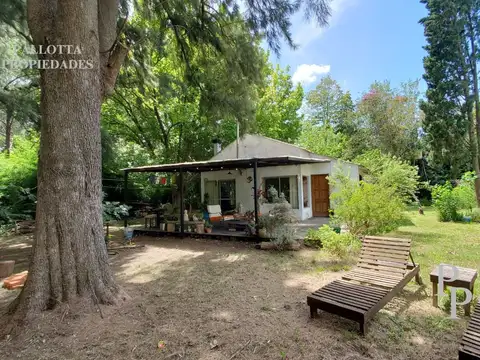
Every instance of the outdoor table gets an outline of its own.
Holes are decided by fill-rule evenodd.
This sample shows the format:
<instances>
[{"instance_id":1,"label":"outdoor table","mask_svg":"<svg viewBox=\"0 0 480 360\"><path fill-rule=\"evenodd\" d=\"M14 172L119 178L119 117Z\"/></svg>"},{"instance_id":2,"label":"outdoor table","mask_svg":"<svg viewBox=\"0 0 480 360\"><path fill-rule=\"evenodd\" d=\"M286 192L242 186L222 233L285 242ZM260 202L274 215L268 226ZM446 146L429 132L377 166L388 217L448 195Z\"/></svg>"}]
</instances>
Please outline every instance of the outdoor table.
<instances>
[{"instance_id":1,"label":"outdoor table","mask_svg":"<svg viewBox=\"0 0 480 360\"><path fill-rule=\"evenodd\" d=\"M444 289L448 286L453 287L465 288L471 291L472 295L474 288L474 284L477 277L477 270L468 268L456 267L458 270L458 277L455 281L451 282L445 282L452 278L453 274L452 265L448 265L444 264L443 270L444 282ZM438 308L438 276L439 268L438 266L434 268L430 274L430 280L432 283L433 306ZM471 302L465 305L464 304L465 315L469 316L470 312Z\"/></svg>"}]
</instances>

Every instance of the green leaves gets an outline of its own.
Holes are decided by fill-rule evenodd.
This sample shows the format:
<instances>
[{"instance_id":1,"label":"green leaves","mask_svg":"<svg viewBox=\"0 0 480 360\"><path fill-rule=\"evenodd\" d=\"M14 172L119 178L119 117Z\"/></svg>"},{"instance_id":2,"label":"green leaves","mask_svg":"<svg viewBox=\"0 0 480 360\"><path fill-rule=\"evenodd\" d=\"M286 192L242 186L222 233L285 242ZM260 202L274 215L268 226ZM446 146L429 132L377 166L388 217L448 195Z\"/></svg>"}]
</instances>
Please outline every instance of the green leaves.
<instances>
[{"instance_id":1,"label":"green leaves","mask_svg":"<svg viewBox=\"0 0 480 360\"><path fill-rule=\"evenodd\" d=\"M415 192L418 190L419 184L418 167L410 165L406 162L394 156L384 154L377 150L371 150L355 158L354 162L366 168L367 170L364 180L370 183L380 184L385 187L393 189L401 199L407 202L411 201L415 196Z\"/></svg>"},{"instance_id":2,"label":"green leaves","mask_svg":"<svg viewBox=\"0 0 480 360\"><path fill-rule=\"evenodd\" d=\"M300 134L301 127L302 115L298 112L302 104L303 96L303 89L300 85L294 86L292 82L291 77L288 73L288 68L283 71L278 64L275 68L270 64L265 64L263 76L266 80L266 86L259 88L259 98L256 108L256 121L255 126L258 133L265 136L291 143L295 142Z\"/></svg>"}]
</instances>

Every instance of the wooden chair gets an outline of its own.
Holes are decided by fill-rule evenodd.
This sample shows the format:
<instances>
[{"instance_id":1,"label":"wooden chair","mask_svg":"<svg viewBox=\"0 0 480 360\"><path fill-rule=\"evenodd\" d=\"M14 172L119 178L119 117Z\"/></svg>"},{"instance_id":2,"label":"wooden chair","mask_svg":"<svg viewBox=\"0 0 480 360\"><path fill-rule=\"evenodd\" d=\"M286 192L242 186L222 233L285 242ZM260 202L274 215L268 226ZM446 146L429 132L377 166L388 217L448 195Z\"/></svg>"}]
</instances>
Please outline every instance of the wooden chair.
<instances>
[{"instance_id":1,"label":"wooden chair","mask_svg":"<svg viewBox=\"0 0 480 360\"><path fill-rule=\"evenodd\" d=\"M480 360L480 300L476 306L471 318L469 322L460 344L459 355L459 360Z\"/></svg>"},{"instance_id":2,"label":"wooden chair","mask_svg":"<svg viewBox=\"0 0 480 360\"><path fill-rule=\"evenodd\" d=\"M337 280L319 289L307 297L307 303L310 307L311 318L315 317L318 309L335 314L359 322L361 334L365 334L367 322L395 296L411 280L415 277L417 283L421 285L421 280L419 275L420 267L414 263L410 252L411 240L394 238L368 236L364 238L359 260L355 268L343 276L341 280ZM408 263L410 257L412 264Z\"/></svg>"}]
</instances>

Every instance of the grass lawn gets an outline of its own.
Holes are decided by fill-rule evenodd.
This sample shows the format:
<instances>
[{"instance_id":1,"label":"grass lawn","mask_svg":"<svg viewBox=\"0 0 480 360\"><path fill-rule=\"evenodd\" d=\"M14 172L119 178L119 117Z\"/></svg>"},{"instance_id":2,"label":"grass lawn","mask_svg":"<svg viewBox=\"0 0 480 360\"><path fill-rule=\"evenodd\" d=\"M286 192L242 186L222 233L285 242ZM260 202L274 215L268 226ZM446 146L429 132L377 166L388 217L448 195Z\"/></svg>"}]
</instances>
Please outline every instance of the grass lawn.
<instances>
[{"instance_id":1,"label":"grass lawn","mask_svg":"<svg viewBox=\"0 0 480 360\"><path fill-rule=\"evenodd\" d=\"M425 281L429 283L429 273L435 266L441 263L449 264L463 267L480 269L480 224L474 223L442 223L437 220L436 213L433 208L425 208L425 215L419 215L417 210L408 212L413 224L409 226L402 226L396 231L389 234L390 236L408 237L412 239L413 243L413 249L412 253L415 261L420 264L422 276ZM475 287L475 294L480 294L480 285Z\"/></svg>"},{"instance_id":2,"label":"grass lawn","mask_svg":"<svg viewBox=\"0 0 480 360\"><path fill-rule=\"evenodd\" d=\"M145 247L121 251L109 259L118 281L130 296L128 301L117 306L102 306L103 319L94 304L78 308L73 304L43 313L19 337L7 340L0 339L0 359L171 359L226 360L233 359L372 360L409 360L458 359L458 345L466 324L466 319L451 320L446 312L432 307L428 274L432 267L440 262L478 268L480 251L480 225L439 223L433 211L427 210L423 217L411 211L413 225L402 227L391 235L413 238L413 256L421 266L425 286L419 286L412 282L381 311L374 318L365 337L358 335L358 324L324 312L314 320L310 319L306 299L309 293L340 277L354 263L334 259L323 251L304 249L297 252L272 252L256 250L249 244L225 241L167 238L137 238L135 242ZM0 257L18 259L16 272L27 268L31 245L31 236L0 238ZM0 289L0 313L18 292ZM121 228L111 228L115 239L121 238Z\"/></svg>"}]
</instances>

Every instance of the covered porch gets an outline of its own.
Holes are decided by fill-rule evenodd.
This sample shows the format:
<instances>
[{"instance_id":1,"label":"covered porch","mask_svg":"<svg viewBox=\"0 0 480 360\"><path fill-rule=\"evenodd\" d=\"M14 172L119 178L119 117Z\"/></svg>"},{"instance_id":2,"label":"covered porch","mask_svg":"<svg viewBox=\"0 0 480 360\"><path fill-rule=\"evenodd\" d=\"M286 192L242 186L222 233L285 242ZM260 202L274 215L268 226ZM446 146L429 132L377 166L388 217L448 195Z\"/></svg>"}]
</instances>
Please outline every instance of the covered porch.
<instances>
[{"instance_id":1,"label":"covered porch","mask_svg":"<svg viewBox=\"0 0 480 360\"><path fill-rule=\"evenodd\" d=\"M145 220L145 227L135 227L134 233L156 236L181 236L212 237L216 238L235 237L249 239L259 239L259 217L261 213L259 198L261 191L259 175L259 169L268 167L281 169L286 166L295 167L304 164L323 163L329 160L288 156L279 156L277 157L232 159L228 160L216 160L144 166L121 169L124 171L125 203L129 205L129 194L128 189L129 173L167 173L174 174L177 180L179 198L178 199L178 219L174 221L167 221L160 215L161 211L157 211L156 215L151 215L151 221ZM184 219L185 207L185 177L187 173L200 173L224 171L249 171L252 175L244 186L249 188L250 196L253 200L253 207L248 217L239 214L226 217L218 222L212 222L213 227L211 232L202 231L200 224L203 220ZM298 199L303 199L304 193L302 177L298 176ZM128 227L127 218L123 226ZM201 191L204 191L203 181Z\"/></svg>"}]
</instances>

